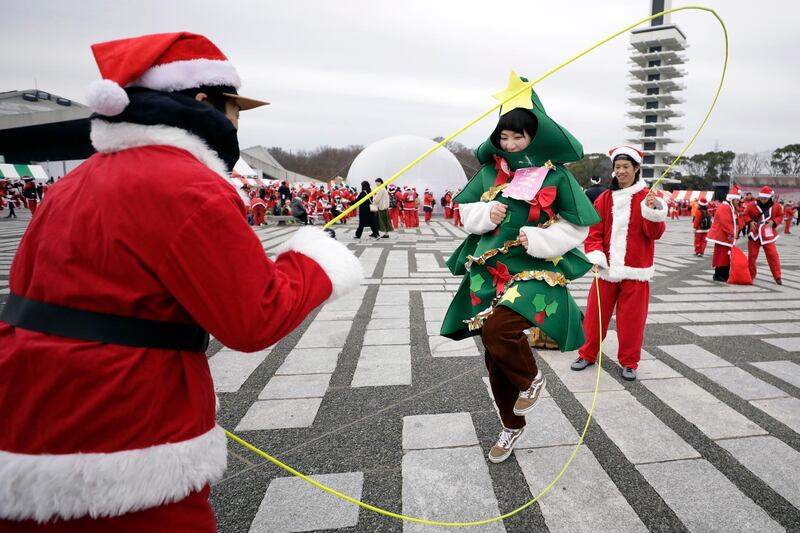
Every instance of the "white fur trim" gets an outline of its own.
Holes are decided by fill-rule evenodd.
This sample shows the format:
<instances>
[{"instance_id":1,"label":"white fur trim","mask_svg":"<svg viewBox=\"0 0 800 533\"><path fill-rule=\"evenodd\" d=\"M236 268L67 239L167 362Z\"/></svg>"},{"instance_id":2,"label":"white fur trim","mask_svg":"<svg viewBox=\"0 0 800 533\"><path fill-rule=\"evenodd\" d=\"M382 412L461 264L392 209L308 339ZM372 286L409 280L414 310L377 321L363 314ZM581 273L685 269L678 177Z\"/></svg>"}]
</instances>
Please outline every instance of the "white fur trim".
<instances>
[{"instance_id":1,"label":"white fur trim","mask_svg":"<svg viewBox=\"0 0 800 533\"><path fill-rule=\"evenodd\" d=\"M226 60L194 59L173 62L155 66L147 70L137 79L127 85L129 87L134 86L169 92L204 86L232 86L238 89L241 85L239 75L231 62Z\"/></svg>"},{"instance_id":2,"label":"white fur trim","mask_svg":"<svg viewBox=\"0 0 800 533\"><path fill-rule=\"evenodd\" d=\"M589 227L576 226L565 220L560 220L545 229L531 226L523 226L520 230L526 234L528 241L527 252L531 257L546 259L559 257L581 244L586 238L589 232Z\"/></svg>"},{"instance_id":3,"label":"white fur trim","mask_svg":"<svg viewBox=\"0 0 800 533\"><path fill-rule=\"evenodd\" d=\"M665 222L667 218L667 203L661 198L655 195L655 199L661 207L658 209L652 209L646 205L646 199L640 202L642 217L647 220L653 222Z\"/></svg>"},{"instance_id":4,"label":"white fur trim","mask_svg":"<svg viewBox=\"0 0 800 533\"><path fill-rule=\"evenodd\" d=\"M328 301L334 300L346 294L359 286L364 277L362 265L358 259L347 246L332 238L325 232L317 228L306 227L299 230L274 251L277 255L289 251L293 251L304 255L315 261L325 272L334 288L332 294Z\"/></svg>"},{"instance_id":5,"label":"white fur trim","mask_svg":"<svg viewBox=\"0 0 800 533\"><path fill-rule=\"evenodd\" d=\"M479 202L460 204L460 214L462 223L465 230L472 234L481 235L493 230L497 227L497 224L492 223L490 217L490 213L493 206L501 203L497 201L491 201L489 202Z\"/></svg>"},{"instance_id":6,"label":"white fur trim","mask_svg":"<svg viewBox=\"0 0 800 533\"><path fill-rule=\"evenodd\" d=\"M183 149L190 153L206 166L216 172L227 180L227 171L225 165L216 153L199 137L183 129L162 125L142 125L124 122L118 123L112 123L99 119L93 119L91 123L91 132L90 136L92 144L97 151L103 153L112 153L132 148L155 145L162 145L171 146Z\"/></svg>"},{"instance_id":7,"label":"white fur trim","mask_svg":"<svg viewBox=\"0 0 800 533\"><path fill-rule=\"evenodd\" d=\"M22 454L0 451L0 518L16 520L33 519L41 523L57 518L70 519L88 515L92 517L116 516L181 500L190 494L221 478L227 467L226 436L221 427L217 426L204 434L186 441L158 445L147 448L106 453L79 453L55 455L40 455Z\"/></svg>"},{"instance_id":8,"label":"white fur trim","mask_svg":"<svg viewBox=\"0 0 800 533\"><path fill-rule=\"evenodd\" d=\"M121 113L127 106L130 102L127 93L115 81L104 79L92 81L87 88L86 93L87 102L91 110L105 116L115 116Z\"/></svg>"},{"instance_id":9,"label":"white fur trim","mask_svg":"<svg viewBox=\"0 0 800 533\"><path fill-rule=\"evenodd\" d=\"M608 262L605 253L600 250L593 250L585 254L587 258L591 263L600 267L604 269L608 269Z\"/></svg>"},{"instance_id":10,"label":"white fur trim","mask_svg":"<svg viewBox=\"0 0 800 533\"><path fill-rule=\"evenodd\" d=\"M650 281L654 274L655 270L654 266L642 268L623 266L618 266L612 265L607 269L601 269L599 273L599 278L612 282L618 282L624 280L646 281Z\"/></svg>"},{"instance_id":11,"label":"white fur trim","mask_svg":"<svg viewBox=\"0 0 800 533\"><path fill-rule=\"evenodd\" d=\"M718 244L727 247L732 248L733 244L734 243L729 243L716 240L712 239L706 238L707 243Z\"/></svg>"},{"instance_id":12,"label":"white fur trim","mask_svg":"<svg viewBox=\"0 0 800 533\"><path fill-rule=\"evenodd\" d=\"M601 277L608 281L620 281L624 279L633 279L645 281L650 279L654 272L654 267L642 268L629 267L624 264L627 250L627 239L630 221L632 196L647 187L642 179L626 188L612 191L612 224L609 247L609 267L601 273Z\"/></svg>"},{"instance_id":13,"label":"white fur trim","mask_svg":"<svg viewBox=\"0 0 800 533\"><path fill-rule=\"evenodd\" d=\"M628 146L621 146L611 150L610 155L612 162L617 155L626 155L630 157L636 161L640 166L642 162L642 156L640 152L632 147Z\"/></svg>"}]
</instances>

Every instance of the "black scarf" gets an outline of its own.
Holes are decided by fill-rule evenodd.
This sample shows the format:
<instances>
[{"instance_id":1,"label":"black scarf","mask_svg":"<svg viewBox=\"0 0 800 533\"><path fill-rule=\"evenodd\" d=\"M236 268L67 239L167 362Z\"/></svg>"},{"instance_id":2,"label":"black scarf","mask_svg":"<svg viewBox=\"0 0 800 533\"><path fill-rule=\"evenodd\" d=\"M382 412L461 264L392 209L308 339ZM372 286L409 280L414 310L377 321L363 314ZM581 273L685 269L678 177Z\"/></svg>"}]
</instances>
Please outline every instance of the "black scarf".
<instances>
[{"instance_id":1,"label":"black scarf","mask_svg":"<svg viewBox=\"0 0 800 533\"><path fill-rule=\"evenodd\" d=\"M95 114L91 117L104 120L111 123L127 122L143 125L164 125L183 129L203 139L211 149L215 151L225 164L228 171L232 170L240 155L236 128L224 114L212 106L182 94L170 93L135 87L125 89L131 102L121 114L111 117Z\"/></svg>"},{"instance_id":2,"label":"black scarf","mask_svg":"<svg viewBox=\"0 0 800 533\"><path fill-rule=\"evenodd\" d=\"M763 215L766 216L769 211L773 205L774 201L771 197L767 202L762 203L758 201L756 203L758 206Z\"/></svg>"}]
</instances>

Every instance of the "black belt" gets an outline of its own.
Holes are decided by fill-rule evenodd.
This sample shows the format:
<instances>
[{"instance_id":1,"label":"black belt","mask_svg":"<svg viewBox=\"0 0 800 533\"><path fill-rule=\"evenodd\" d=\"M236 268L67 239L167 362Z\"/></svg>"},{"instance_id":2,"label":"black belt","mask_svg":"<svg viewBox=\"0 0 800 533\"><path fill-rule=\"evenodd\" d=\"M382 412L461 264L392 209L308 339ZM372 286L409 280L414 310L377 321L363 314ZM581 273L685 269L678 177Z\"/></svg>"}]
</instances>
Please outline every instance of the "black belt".
<instances>
[{"instance_id":1,"label":"black belt","mask_svg":"<svg viewBox=\"0 0 800 533\"><path fill-rule=\"evenodd\" d=\"M126 346L158 349L203 352L208 348L209 334L198 325L135 318L76 309L32 300L11 293L0 316L1 320L15 327L53 335Z\"/></svg>"}]
</instances>

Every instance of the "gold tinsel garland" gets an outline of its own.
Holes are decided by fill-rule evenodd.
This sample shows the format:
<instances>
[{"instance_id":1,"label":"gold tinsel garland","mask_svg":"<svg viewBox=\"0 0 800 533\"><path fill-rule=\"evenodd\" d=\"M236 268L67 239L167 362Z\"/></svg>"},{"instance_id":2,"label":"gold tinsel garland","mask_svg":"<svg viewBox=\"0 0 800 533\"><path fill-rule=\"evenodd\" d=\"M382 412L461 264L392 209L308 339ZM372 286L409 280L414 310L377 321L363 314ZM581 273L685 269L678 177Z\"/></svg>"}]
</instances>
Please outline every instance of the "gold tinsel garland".
<instances>
[{"instance_id":1,"label":"gold tinsel garland","mask_svg":"<svg viewBox=\"0 0 800 533\"><path fill-rule=\"evenodd\" d=\"M522 245L519 239L509 241L505 241L502 247L488 250L478 257L467 255L467 261L465 265L466 270L469 271L473 263L484 265L487 260L498 254L507 254L513 247ZM541 224L537 225L538 228L547 228L558 221L558 216L554 216L554 217Z\"/></svg>"}]
</instances>

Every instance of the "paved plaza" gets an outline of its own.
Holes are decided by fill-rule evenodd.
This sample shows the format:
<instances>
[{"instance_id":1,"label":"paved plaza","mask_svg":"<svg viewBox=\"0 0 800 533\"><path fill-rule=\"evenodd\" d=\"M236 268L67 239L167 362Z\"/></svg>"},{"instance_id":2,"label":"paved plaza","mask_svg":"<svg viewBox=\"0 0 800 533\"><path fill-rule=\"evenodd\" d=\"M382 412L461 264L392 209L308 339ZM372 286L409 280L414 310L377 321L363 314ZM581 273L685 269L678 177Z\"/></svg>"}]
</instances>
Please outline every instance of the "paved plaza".
<instances>
[{"instance_id":1,"label":"paved plaza","mask_svg":"<svg viewBox=\"0 0 800 533\"><path fill-rule=\"evenodd\" d=\"M455 342L438 336L440 322L461 279L449 274L444 262L466 234L439 218L426 227L393 233L389 240L352 239L355 224L337 226L338 237L359 255L367 280L353 294L318 309L290 335L265 351L243 355L212 341L208 356L220 403L218 423L289 465L354 498L397 513L441 521L473 521L505 514L533 498L558 474L578 440L592 400L597 366L580 373L568 370L576 354L539 350L536 357L547 378L547 391L528 419L528 432L507 462L493 465L485 458L501 427L489 391L479 338ZM729 286L711 281L710 257L694 257L689 219L671 221L656 250L656 276L651 285L651 305L638 381L630 383L620 379L614 331L606 339L594 419L575 461L560 481L540 501L514 517L470 531L630 532L641 531L751 532L800 531L800 238L798 229L777 241L783 265L783 287L773 283L762 254L757 281L751 286ZM385 517L332 497L232 442L227 473L211 490L220 532L339 531L429 531L445 529ZM30 215L21 209L19 221L0 220L0 294L8 294L8 269ZM272 226L255 229L268 253L289 237L296 226ZM588 275L568 286L579 305L585 306L591 279Z\"/></svg>"}]
</instances>

